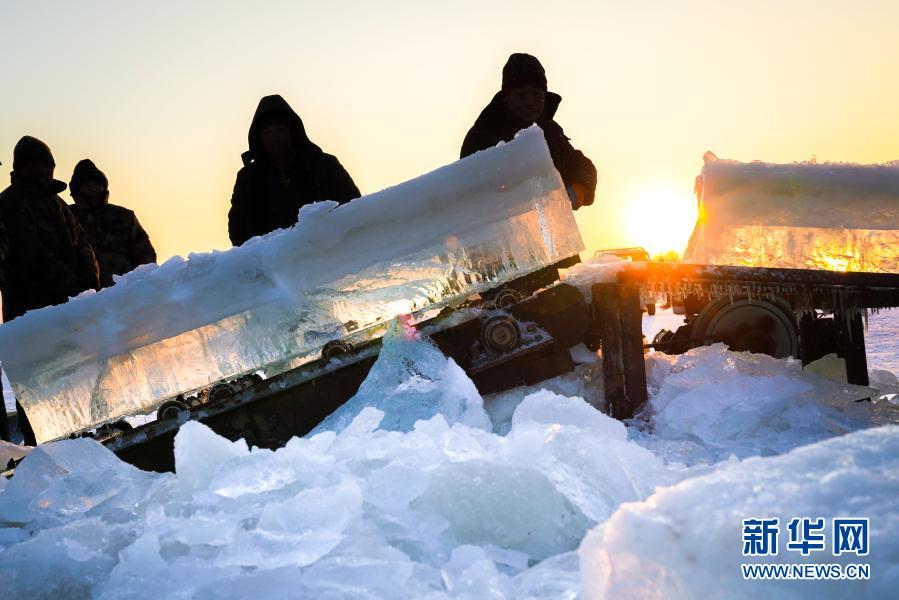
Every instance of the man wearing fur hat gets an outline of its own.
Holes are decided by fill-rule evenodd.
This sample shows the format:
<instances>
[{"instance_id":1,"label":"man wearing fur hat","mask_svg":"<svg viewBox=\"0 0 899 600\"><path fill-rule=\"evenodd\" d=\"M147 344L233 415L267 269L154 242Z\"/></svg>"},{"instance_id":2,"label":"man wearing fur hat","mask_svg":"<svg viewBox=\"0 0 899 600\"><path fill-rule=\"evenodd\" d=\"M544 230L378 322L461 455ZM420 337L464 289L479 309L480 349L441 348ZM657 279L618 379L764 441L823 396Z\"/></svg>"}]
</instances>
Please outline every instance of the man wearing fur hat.
<instances>
[{"instance_id":1,"label":"man wearing fur hat","mask_svg":"<svg viewBox=\"0 0 899 600\"><path fill-rule=\"evenodd\" d=\"M463 158L473 153L513 139L517 132L535 123L542 128L553 162L560 174L569 194L574 209L593 203L597 179L596 169L591 161L581 152L573 147L561 128L553 119L562 97L547 90L547 81L544 69L537 58L528 54L514 53L509 58L502 71L502 88L483 110L464 139L461 154Z\"/></svg>"},{"instance_id":2,"label":"man wearing fur hat","mask_svg":"<svg viewBox=\"0 0 899 600\"><path fill-rule=\"evenodd\" d=\"M69 184L70 192L74 200L71 210L86 232L99 264L101 287L107 287L113 284L113 275L122 275L143 264L156 263L156 253L145 230L141 226L134 212L126 208L109 203L108 178L88 158L77 163Z\"/></svg>"},{"instance_id":3,"label":"man wearing fur hat","mask_svg":"<svg viewBox=\"0 0 899 600\"><path fill-rule=\"evenodd\" d=\"M248 135L249 150L242 155L244 166L238 173L231 201L228 226L231 242L237 247L256 235L262 235L277 229L290 227L297 223L299 209L304 205L317 201L332 200L343 203L360 196L360 192L337 158L324 152L308 139L301 119L280 95L271 95L262 98L256 110Z\"/></svg>"},{"instance_id":4,"label":"man wearing fur hat","mask_svg":"<svg viewBox=\"0 0 899 600\"><path fill-rule=\"evenodd\" d=\"M58 194L66 189L66 184L53 178L55 162L48 146L36 138L25 136L15 145L11 185L0 194L0 222L5 233L7 249L1 269L4 276L1 289L3 320L7 322L32 310L63 303L85 289L99 289L97 261L84 231ZM20 425L27 444L34 445L34 435L24 412L17 403Z\"/></svg>"}]
</instances>

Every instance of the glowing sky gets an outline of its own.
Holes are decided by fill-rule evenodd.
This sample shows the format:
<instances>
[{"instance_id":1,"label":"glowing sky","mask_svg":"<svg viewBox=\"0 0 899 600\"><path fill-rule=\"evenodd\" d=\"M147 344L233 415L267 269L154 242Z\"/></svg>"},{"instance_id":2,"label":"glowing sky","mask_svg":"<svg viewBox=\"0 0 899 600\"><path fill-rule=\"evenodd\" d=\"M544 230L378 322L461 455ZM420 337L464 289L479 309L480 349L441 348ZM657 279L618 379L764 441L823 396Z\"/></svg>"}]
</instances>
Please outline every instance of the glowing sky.
<instances>
[{"instance_id":1,"label":"glowing sky","mask_svg":"<svg viewBox=\"0 0 899 600\"><path fill-rule=\"evenodd\" d=\"M91 157L110 179L111 201L135 210L163 259L175 254L229 247L226 224L231 192L252 113L261 95L280 92L302 116L311 139L339 158L364 193L376 191L455 160L467 129L498 87L502 65L512 51L536 54L546 68L550 89L564 96L557 118L575 144L596 162L601 176L596 205L577 213L589 249L641 243L654 252L684 246L696 211L692 184L706 149L728 158L782 162L816 159L870 163L899 159L899 3L892 1L591 2L375 2L236 2L8 1L0 2L0 159L4 173L11 169L13 145L25 133L49 142L57 160L57 178L67 181L77 160Z\"/></svg>"}]
</instances>

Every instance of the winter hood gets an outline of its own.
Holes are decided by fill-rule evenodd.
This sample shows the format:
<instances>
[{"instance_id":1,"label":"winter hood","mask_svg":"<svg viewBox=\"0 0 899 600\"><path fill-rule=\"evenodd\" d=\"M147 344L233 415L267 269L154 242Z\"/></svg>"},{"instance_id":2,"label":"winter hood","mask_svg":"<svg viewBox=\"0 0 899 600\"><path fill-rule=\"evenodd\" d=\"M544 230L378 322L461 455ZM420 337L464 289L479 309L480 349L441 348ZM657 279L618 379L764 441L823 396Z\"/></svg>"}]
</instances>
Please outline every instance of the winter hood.
<instances>
[{"instance_id":1,"label":"winter hood","mask_svg":"<svg viewBox=\"0 0 899 600\"><path fill-rule=\"evenodd\" d=\"M260 134L262 128L272 116L277 115L285 117L291 129L295 149L298 154L321 153L321 149L310 141L307 135L301 118L280 95L270 95L262 98L258 105L248 132L248 151L241 154L244 166L265 157L265 154Z\"/></svg>"}]
</instances>

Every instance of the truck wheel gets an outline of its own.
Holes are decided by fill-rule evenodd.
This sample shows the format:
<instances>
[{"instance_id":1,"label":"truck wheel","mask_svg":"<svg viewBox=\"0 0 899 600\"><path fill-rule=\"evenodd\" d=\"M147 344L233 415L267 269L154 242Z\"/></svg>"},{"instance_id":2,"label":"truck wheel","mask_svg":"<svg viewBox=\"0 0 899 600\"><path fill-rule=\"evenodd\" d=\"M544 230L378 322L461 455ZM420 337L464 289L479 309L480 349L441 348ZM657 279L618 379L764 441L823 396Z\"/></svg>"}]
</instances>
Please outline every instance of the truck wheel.
<instances>
[{"instance_id":1,"label":"truck wheel","mask_svg":"<svg viewBox=\"0 0 899 600\"><path fill-rule=\"evenodd\" d=\"M517 322L512 318L505 316L496 316L487 320L482 329L482 343L486 346L498 352L506 352L512 350L518 346L521 340L521 334Z\"/></svg>"},{"instance_id":2,"label":"truck wheel","mask_svg":"<svg viewBox=\"0 0 899 600\"><path fill-rule=\"evenodd\" d=\"M189 411L190 409L187 403L181 399L174 399L165 402L157 409L157 420L173 419L177 417L180 412Z\"/></svg>"},{"instance_id":3,"label":"truck wheel","mask_svg":"<svg viewBox=\"0 0 899 600\"><path fill-rule=\"evenodd\" d=\"M352 351L352 345L348 342L344 340L329 340L323 347L321 351L322 358L330 359Z\"/></svg>"},{"instance_id":4,"label":"truck wheel","mask_svg":"<svg viewBox=\"0 0 899 600\"><path fill-rule=\"evenodd\" d=\"M730 350L767 354L776 358L784 358L788 356L799 357L798 329L792 312L786 304L777 300L750 299L742 296L732 302L725 298L711 302L702 308L693 325L693 339L698 346L716 342L722 342L728 345Z\"/></svg>"}]
</instances>

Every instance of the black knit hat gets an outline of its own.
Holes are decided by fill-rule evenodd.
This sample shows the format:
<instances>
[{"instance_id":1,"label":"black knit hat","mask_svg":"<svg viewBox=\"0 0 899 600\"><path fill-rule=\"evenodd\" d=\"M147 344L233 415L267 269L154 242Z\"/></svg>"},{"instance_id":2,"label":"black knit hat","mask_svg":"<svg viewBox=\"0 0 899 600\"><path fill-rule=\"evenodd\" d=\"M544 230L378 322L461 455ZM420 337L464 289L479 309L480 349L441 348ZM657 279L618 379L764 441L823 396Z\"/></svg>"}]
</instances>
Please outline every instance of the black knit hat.
<instances>
[{"instance_id":1,"label":"black knit hat","mask_svg":"<svg viewBox=\"0 0 899 600\"><path fill-rule=\"evenodd\" d=\"M105 189L108 189L108 180L104 173L98 169L90 159L83 159L77 163L73 172L69 185L70 193L74 196L80 193L80 186L84 183L90 181L95 181L101 183Z\"/></svg>"},{"instance_id":2,"label":"black knit hat","mask_svg":"<svg viewBox=\"0 0 899 600\"><path fill-rule=\"evenodd\" d=\"M13 171L16 171L30 163L40 161L47 161L55 168L55 163L50 149L45 143L38 139L27 135L21 138L14 148Z\"/></svg>"},{"instance_id":3,"label":"black knit hat","mask_svg":"<svg viewBox=\"0 0 899 600\"><path fill-rule=\"evenodd\" d=\"M547 90L547 81L544 68L536 57L525 53L513 53L507 61L503 69L502 76L502 91L508 91L526 85L534 85L541 88L545 91Z\"/></svg>"}]
</instances>

